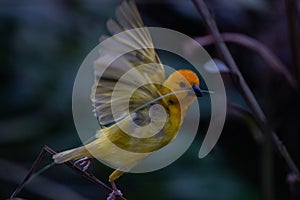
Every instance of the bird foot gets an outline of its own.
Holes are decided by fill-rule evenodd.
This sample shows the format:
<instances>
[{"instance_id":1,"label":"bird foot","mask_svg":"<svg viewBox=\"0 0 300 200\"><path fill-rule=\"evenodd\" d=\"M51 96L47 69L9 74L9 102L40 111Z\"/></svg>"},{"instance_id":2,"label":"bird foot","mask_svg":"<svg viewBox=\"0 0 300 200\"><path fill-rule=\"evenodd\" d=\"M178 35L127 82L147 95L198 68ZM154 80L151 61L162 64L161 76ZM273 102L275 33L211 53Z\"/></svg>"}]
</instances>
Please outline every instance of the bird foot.
<instances>
[{"instance_id":1,"label":"bird foot","mask_svg":"<svg viewBox=\"0 0 300 200\"><path fill-rule=\"evenodd\" d=\"M117 196L122 197L123 195L121 191L117 189L116 185L114 181L110 181L113 191L110 193L107 199L108 200L115 200Z\"/></svg>"},{"instance_id":2,"label":"bird foot","mask_svg":"<svg viewBox=\"0 0 300 200\"><path fill-rule=\"evenodd\" d=\"M74 162L73 166L79 165L82 166L82 170L85 171L88 169L91 163L92 158L88 157L84 157L80 159L79 159Z\"/></svg>"},{"instance_id":3,"label":"bird foot","mask_svg":"<svg viewBox=\"0 0 300 200\"><path fill-rule=\"evenodd\" d=\"M122 197L123 195L121 191L119 190L113 190L109 195L107 198L107 200L115 200L117 196Z\"/></svg>"}]
</instances>

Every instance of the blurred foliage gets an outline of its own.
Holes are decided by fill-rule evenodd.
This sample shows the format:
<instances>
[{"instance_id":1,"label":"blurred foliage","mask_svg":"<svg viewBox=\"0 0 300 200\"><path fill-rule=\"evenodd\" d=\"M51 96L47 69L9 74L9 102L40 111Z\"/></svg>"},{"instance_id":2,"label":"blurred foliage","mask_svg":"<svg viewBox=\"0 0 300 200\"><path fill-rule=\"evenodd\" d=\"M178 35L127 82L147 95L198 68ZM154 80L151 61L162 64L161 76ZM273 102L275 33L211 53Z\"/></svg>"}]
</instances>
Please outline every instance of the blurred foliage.
<instances>
[{"instance_id":1,"label":"blurred foliage","mask_svg":"<svg viewBox=\"0 0 300 200\"><path fill-rule=\"evenodd\" d=\"M0 73L1 102L0 123L0 164L0 192L0 199L7 198L20 181L44 145L48 145L57 151L81 145L72 118L72 88L76 73L81 63L90 50L97 45L100 35L107 33L105 26L106 20L114 15L114 9L121 1L112 0L79 0L75 1L59 0L28 1L2 0L0 4L0 58L1 62ZM120 188L128 199L162 199L249 200L259 199L261 191L261 178L260 147L252 137L253 123L248 123L246 118L229 112L226 125L217 146L209 156L200 160L197 156L208 119L203 119L203 125L194 143L180 159L164 169L152 173L124 175L118 182ZM299 162L299 97L280 76L268 70L262 60L248 50L230 46L233 54L247 80L276 128L291 149L292 154ZM235 0L230 3L223 1L213 0L208 2L222 31L245 33L262 41L270 47L287 65L291 65L282 1L244 0ZM140 0L138 4L146 25L171 28L192 36L198 36L206 32L195 9L190 1L152 1ZM53 167L42 175L46 182L32 182L36 187L26 187L19 196L29 199L52 199L66 199L59 193L64 191L57 186L61 185L67 190L74 191L84 199L101 199L107 196L104 191L76 174L66 167L62 165ZM286 168L282 160L276 157L275 179L276 183L276 199L286 199L289 195L288 188L285 182ZM101 164L94 162L90 170L101 180L106 181L112 170ZM227 79L229 99L245 108L245 103ZM213 57L216 56L214 48L207 48ZM35 191L45 191L43 195ZM50 155L46 160L50 162ZM169 59L171 63L177 62Z\"/></svg>"}]
</instances>

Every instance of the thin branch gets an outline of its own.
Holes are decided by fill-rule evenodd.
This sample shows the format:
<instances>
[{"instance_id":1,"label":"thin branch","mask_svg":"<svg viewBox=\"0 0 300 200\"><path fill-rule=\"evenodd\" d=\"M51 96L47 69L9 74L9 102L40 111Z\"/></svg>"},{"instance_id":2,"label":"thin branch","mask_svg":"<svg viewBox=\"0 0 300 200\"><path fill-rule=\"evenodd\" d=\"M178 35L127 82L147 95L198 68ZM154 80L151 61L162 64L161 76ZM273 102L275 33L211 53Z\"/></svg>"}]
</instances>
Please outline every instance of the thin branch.
<instances>
[{"instance_id":1,"label":"thin branch","mask_svg":"<svg viewBox=\"0 0 300 200\"><path fill-rule=\"evenodd\" d=\"M56 152L54 150L47 146L44 146L43 150L42 150L30 169L28 174L26 175L24 179L21 183L13 193L10 198L11 199L15 198L17 196L16 195L28 180L29 180L33 173L36 169L38 165L41 161L45 155L46 152L50 153L52 155L56 154ZM75 165L74 164L74 163L70 161L63 163L73 170L81 175L85 178L99 186L105 189L110 192L112 192L112 188L107 185L101 181L91 173L84 171L79 167ZM119 198L123 200L125 200L127 199L121 196Z\"/></svg>"},{"instance_id":2,"label":"thin branch","mask_svg":"<svg viewBox=\"0 0 300 200\"><path fill-rule=\"evenodd\" d=\"M297 87L297 82L291 74L287 69L287 68L266 46L257 40L245 35L237 33L221 33L222 39L226 42L230 42L238 44L246 47L258 53L266 62L273 70L283 75L292 87L296 89L298 86ZM197 37L196 39L202 46L210 45L216 42L213 36L212 35L209 35L205 36Z\"/></svg>"},{"instance_id":3,"label":"thin branch","mask_svg":"<svg viewBox=\"0 0 300 200\"><path fill-rule=\"evenodd\" d=\"M29 181L32 180L31 184L26 185L26 190L32 194L36 194L36 195L40 196L40 199L69 199L84 200L88 200L78 192L81 191L75 191L63 184L43 176L35 176L39 173L34 173L32 177L31 177ZM2 159L0 159L0 179L4 184L4 180L5 181L14 185L18 185L22 181L24 177L28 172L28 168L25 168L19 165L21 164ZM18 194L17 197L13 198L15 200L21 200L21 198ZM3 197L4 191L2 187L2 193L1 199L7 199ZM45 186L47 187L41 187L41 185Z\"/></svg>"},{"instance_id":4,"label":"thin branch","mask_svg":"<svg viewBox=\"0 0 300 200\"><path fill-rule=\"evenodd\" d=\"M268 124L266 117L246 82L237 66L226 45L225 44L223 39L220 33L214 20L210 14L208 8L203 0L192 0L203 19L206 25L214 38L217 49L221 52L228 66L230 67L231 71L239 77L239 79L233 79L236 85L238 86L243 97L256 118L257 122L265 133L265 137L266 141L273 141L273 142L285 160L291 171L295 173L299 178L300 176L299 171L294 161L293 161L285 147L276 134L271 128ZM266 142L266 148L268 152L271 147L269 142ZM272 184L271 180L268 180L268 188ZM270 199L272 194L268 193ZM265 171L265 173L269 173L269 171Z\"/></svg>"},{"instance_id":5,"label":"thin branch","mask_svg":"<svg viewBox=\"0 0 300 200\"><path fill-rule=\"evenodd\" d=\"M28 180L29 180L33 173L36 169L36 168L42 160L44 157L46 153L47 152L43 149L39 154L38 156L31 167L28 173L23 180L15 190L10 197L10 199L13 199L23 187Z\"/></svg>"},{"instance_id":6,"label":"thin branch","mask_svg":"<svg viewBox=\"0 0 300 200\"><path fill-rule=\"evenodd\" d=\"M266 118L263 112L250 89L237 66L226 45L218 29L214 19L210 14L208 8L203 0L193 0L196 7L203 19L207 27L214 38L216 47L219 53L221 52L221 54L231 71L238 76L238 80L233 78L234 83L238 88L250 109L254 114L258 123L265 133L265 144L263 147L263 156L265 161L263 162L264 166L263 169L264 179L262 180L263 184L263 199L273 199L272 193L273 194L272 190L273 186L272 175L272 169L265 170L273 165L268 162L272 162L271 158L271 152L272 146L271 139L272 131L267 122Z\"/></svg>"},{"instance_id":7,"label":"thin branch","mask_svg":"<svg viewBox=\"0 0 300 200\"><path fill-rule=\"evenodd\" d=\"M65 164L70 168L80 174L87 179L92 182L109 191L110 192L114 191L112 190L113 189L101 181L91 173L87 172L88 171L83 171L81 168L76 165L74 165L74 163L70 161L63 163ZM45 146L46 151L53 155L57 153L51 149L47 146ZM119 196L120 199L125 200L127 199L122 196Z\"/></svg>"},{"instance_id":8,"label":"thin branch","mask_svg":"<svg viewBox=\"0 0 300 200\"><path fill-rule=\"evenodd\" d=\"M73 164L74 163L70 161L68 162L63 163L65 164L70 168L83 176L89 180L97 184L107 190L111 192L112 192L112 189L104 183L102 182L93 175L93 174L86 171L84 171L79 167ZM48 152L52 155L56 154L56 152L47 146L45 146L45 150Z\"/></svg>"}]
</instances>

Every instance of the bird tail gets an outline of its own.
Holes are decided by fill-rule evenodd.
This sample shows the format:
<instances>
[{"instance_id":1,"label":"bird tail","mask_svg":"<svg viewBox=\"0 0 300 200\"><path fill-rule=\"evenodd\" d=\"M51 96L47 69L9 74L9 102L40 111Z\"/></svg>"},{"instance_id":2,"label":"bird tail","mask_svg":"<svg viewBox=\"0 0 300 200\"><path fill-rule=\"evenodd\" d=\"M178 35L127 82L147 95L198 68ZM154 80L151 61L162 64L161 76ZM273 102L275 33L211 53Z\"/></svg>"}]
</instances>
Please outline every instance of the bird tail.
<instances>
[{"instance_id":1,"label":"bird tail","mask_svg":"<svg viewBox=\"0 0 300 200\"><path fill-rule=\"evenodd\" d=\"M64 151L53 155L54 162L60 164L58 163L63 163L68 161L73 160L79 159L83 157L90 156L90 154L85 147L80 147L73 149Z\"/></svg>"}]
</instances>

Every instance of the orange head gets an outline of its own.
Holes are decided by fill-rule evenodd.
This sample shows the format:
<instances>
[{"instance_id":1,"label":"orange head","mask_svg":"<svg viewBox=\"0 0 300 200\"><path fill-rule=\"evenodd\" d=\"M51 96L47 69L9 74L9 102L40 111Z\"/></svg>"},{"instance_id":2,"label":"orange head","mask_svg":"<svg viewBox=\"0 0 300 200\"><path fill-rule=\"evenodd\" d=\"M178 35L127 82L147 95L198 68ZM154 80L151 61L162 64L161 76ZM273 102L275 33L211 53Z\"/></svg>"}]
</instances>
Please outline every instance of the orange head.
<instances>
[{"instance_id":1,"label":"orange head","mask_svg":"<svg viewBox=\"0 0 300 200\"><path fill-rule=\"evenodd\" d=\"M198 76L193 71L189 70L178 70L174 72L173 72L163 84L164 88L165 87L169 89L163 89L161 93L165 94L170 92L183 91L175 94L177 95L172 95L168 98L166 98L171 100L171 102L176 102L181 101L179 102L187 105L187 106L191 104L195 99L195 93L197 97L198 96L202 96L202 94L199 86L200 82Z\"/></svg>"}]
</instances>

